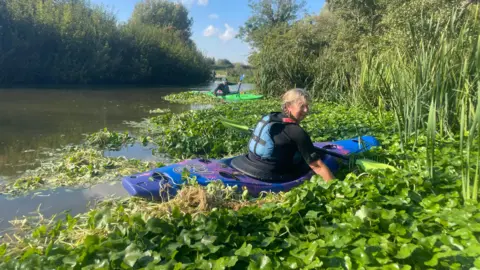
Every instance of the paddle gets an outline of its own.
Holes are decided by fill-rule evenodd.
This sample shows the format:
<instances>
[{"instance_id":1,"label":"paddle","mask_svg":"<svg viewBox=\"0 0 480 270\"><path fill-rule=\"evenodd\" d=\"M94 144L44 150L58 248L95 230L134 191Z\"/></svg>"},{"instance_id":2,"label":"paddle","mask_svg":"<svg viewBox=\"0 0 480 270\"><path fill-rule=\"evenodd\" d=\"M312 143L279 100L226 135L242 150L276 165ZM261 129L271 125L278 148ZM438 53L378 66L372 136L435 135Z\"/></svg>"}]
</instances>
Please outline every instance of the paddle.
<instances>
[{"instance_id":1,"label":"paddle","mask_svg":"<svg viewBox=\"0 0 480 270\"><path fill-rule=\"evenodd\" d=\"M245 74L243 74L240 76L239 85L237 91L238 94L240 91L240 87L241 89L242 82L245 76Z\"/></svg>"},{"instance_id":2,"label":"paddle","mask_svg":"<svg viewBox=\"0 0 480 270\"><path fill-rule=\"evenodd\" d=\"M380 163L369 159L356 159L355 164L362 168L365 171L381 170L390 169L396 171L397 169L390 165L384 163ZM249 133L253 132L253 129L232 120L223 117L219 117L223 125L230 128L234 128L240 131ZM351 156L347 156L326 150L322 148L316 148L317 151L345 160L350 161Z\"/></svg>"}]
</instances>

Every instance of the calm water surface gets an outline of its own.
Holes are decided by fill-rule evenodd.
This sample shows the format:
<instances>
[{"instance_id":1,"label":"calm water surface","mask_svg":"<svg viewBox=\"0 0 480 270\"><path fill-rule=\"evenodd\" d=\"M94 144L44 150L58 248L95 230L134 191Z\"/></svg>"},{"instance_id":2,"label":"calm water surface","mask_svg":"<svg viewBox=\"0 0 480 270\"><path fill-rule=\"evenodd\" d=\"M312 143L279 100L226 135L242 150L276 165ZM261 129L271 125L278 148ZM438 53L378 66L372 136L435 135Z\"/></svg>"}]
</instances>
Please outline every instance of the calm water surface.
<instances>
[{"instance_id":1,"label":"calm water surface","mask_svg":"<svg viewBox=\"0 0 480 270\"><path fill-rule=\"evenodd\" d=\"M148 111L156 108L169 109L174 112L181 112L186 110L199 108L199 105L185 105L173 104L163 100L162 97L171 93L180 92L188 90L211 90L215 83L207 85L187 88L146 88L124 89L71 89L67 90L57 89L0 89L0 181L17 176L26 169L38 166L37 159L42 158L42 149L56 148L71 143L78 143L84 138L84 134L93 133L105 127L114 131L126 131L129 127L123 122L128 121L138 121L151 115ZM242 89L251 89L251 85L243 85Z\"/></svg>"}]
</instances>

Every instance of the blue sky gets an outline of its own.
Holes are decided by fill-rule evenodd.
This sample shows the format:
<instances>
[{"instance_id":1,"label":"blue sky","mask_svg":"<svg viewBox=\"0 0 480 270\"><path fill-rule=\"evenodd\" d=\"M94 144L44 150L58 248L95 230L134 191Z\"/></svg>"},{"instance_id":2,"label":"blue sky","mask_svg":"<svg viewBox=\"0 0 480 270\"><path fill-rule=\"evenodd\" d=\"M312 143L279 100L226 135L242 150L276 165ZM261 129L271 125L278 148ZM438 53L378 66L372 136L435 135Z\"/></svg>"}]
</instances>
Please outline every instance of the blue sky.
<instances>
[{"instance_id":1,"label":"blue sky","mask_svg":"<svg viewBox=\"0 0 480 270\"><path fill-rule=\"evenodd\" d=\"M248 45L235 37L238 30L250 16L251 12L248 6L248 0L179 0L188 8L190 16L194 21L192 28L193 33L192 38L203 53L209 57L222 58L226 58L233 62L247 62L247 58L250 51ZM119 21L127 21L130 17L135 5L139 0L90 0L95 4L99 4L104 6L115 13ZM306 0L306 11L311 14L318 14L324 4L324 0Z\"/></svg>"}]
</instances>

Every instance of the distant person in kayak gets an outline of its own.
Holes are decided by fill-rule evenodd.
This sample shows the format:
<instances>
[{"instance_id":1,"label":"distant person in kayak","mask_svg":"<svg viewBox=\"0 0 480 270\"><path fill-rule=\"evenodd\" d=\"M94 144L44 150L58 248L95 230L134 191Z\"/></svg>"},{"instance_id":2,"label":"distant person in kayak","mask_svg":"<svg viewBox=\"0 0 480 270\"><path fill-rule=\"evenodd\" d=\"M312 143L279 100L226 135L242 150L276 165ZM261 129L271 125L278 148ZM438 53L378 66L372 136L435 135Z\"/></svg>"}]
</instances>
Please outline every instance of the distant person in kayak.
<instances>
[{"instance_id":1,"label":"distant person in kayak","mask_svg":"<svg viewBox=\"0 0 480 270\"><path fill-rule=\"evenodd\" d=\"M228 80L225 78L222 83L221 83L215 88L213 92L216 95L214 96L222 95L226 95L230 93L230 90L228 84Z\"/></svg>"},{"instance_id":2,"label":"distant person in kayak","mask_svg":"<svg viewBox=\"0 0 480 270\"><path fill-rule=\"evenodd\" d=\"M241 156L232 160L232 166L238 170L250 176L263 181L272 182L286 182L296 179L310 170L312 170L326 181L333 179L334 177L331 171L321 160L322 155L317 152L309 136L306 132L299 124L306 116L309 110L309 95L305 90L296 88L288 91L282 96L282 112L273 112L263 117L257 124L247 146L249 150L248 155Z\"/></svg>"}]
</instances>

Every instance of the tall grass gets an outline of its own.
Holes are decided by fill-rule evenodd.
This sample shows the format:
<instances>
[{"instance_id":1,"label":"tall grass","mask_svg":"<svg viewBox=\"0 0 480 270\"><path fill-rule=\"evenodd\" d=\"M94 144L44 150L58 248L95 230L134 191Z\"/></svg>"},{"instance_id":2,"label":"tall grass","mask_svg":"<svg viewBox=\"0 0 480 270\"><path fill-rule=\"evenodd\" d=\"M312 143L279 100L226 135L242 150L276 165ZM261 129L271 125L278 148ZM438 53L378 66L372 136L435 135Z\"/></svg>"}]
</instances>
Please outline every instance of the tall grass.
<instances>
[{"instance_id":1,"label":"tall grass","mask_svg":"<svg viewBox=\"0 0 480 270\"><path fill-rule=\"evenodd\" d=\"M357 102L367 103L373 108L378 107L378 98L394 111L397 128L401 141L402 149L416 149L420 132L426 130L427 146L427 164L429 175L433 177L434 171L435 149L441 147L435 143L436 136L447 136L454 137L460 135L460 152L466 150L465 157L462 161L463 196L465 200L477 200L480 156L474 161L471 160L472 149L475 141L479 142L478 137L479 133L480 109L478 103L480 87L480 38L478 34L479 24L475 16L470 20L458 20L457 13L453 13L450 23L444 27L440 27L431 20L426 23L432 32L430 39L422 38L416 41L413 37L411 41L419 45L412 51L394 48L379 55L366 54L361 57L361 66L358 78L358 84L350 91L360 98ZM471 166L477 166L474 175L470 172Z\"/></svg>"}]
</instances>

